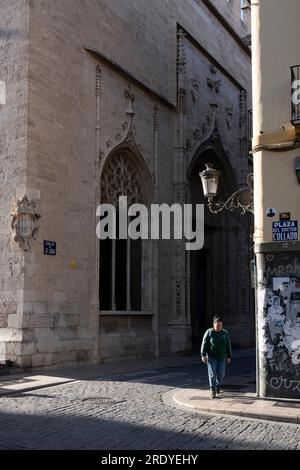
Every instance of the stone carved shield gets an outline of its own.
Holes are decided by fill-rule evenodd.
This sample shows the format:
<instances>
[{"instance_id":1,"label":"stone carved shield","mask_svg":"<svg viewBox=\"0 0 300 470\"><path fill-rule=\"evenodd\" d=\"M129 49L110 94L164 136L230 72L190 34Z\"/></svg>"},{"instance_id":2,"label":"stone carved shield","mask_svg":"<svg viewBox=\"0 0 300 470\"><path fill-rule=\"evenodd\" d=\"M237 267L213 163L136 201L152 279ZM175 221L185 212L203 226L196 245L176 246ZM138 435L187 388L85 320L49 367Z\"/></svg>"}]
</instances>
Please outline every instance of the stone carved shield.
<instances>
[{"instance_id":1,"label":"stone carved shield","mask_svg":"<svg viewBox=\"0 0 300 470\"><path fill-rule=\"evenodd\" d=\"M27 195L24 195L22 199L17 199L15 212L11 214L13 218L12 221L11 226L14 233L14 239L18 244L24 251L29 251L31 248L32 240L35 239L38 229L38 220L40 216L36 211L36 202L32 201L28 199Z\"/></svg>"}]
</instances>

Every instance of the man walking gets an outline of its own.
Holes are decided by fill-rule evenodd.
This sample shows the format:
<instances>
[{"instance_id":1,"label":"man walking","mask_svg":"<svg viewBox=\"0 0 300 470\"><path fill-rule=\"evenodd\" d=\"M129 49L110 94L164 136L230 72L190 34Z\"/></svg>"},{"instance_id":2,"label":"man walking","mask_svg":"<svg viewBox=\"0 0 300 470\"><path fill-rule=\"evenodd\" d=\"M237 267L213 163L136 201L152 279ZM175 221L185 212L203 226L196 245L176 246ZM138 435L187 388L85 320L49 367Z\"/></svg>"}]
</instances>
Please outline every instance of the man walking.
<instances>
[{"instance_id":1,"label":"man walking","mask_svg":"<svg viewBox=\"0 0 300 470\"><path fill-rule=\"evenodd\" d=\"M213 321L213 328L209 328L204 334L201 347L201 354L202 362L207 363L208 371L209 384L211 392L211 398L216 398L216 394L220 394L220 387L224 378L226 363L230 365L232 355L230 339L227 331L223 327L223 320L218 316L214 316Z\"/></svg>"}]
</instances>

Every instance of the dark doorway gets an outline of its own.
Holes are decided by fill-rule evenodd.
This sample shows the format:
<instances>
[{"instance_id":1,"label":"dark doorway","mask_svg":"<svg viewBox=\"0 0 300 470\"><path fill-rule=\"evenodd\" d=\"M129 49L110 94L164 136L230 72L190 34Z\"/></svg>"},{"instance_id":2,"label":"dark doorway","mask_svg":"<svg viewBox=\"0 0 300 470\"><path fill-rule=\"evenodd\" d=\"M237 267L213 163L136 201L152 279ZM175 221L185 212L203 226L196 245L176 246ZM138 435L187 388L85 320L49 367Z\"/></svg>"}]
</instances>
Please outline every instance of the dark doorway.
<instances>
[{"instance_id":1,"label":"dark doorway","mask_svg":"<svg viewBox=\"0 0 300 470\"><path fill-rule=\"evenodd\" d=\"M206 328L207 306L207 274L208 270L207 264L208 260L207 251L204 247L202 250L191 252L191 271L192 275L191 280L191 318L192 340L192 352L200 351L201 341Z\"/></svg>"},{"instance_id":2,"label":"dark doorway","mask_svg":"<svg viewBox=\"0 0 300 470\"><path fill-rule=\"evenodd\" d=\"M200 250L190 252L190 307L192 351L199 351L204 332L211 326L213 317L216 313L229 319L231 315L230 309L238 310L237 298L231 287L233 283L233 271L236 271L236 233L233 228L236 224L235 215L225 211L218 214L212 214L207 207L207 202L204 198L199 172L204 170L206 162L210 162L223 173L218 192L218 199L222 200L232 192L232 182L229 176L230 170L222 162L214 148L209 148L199 154L195 159L189 176L190 200L191 204L204 204L204 218L205 222L204 247Z\"/></svg>"}]
</instances>

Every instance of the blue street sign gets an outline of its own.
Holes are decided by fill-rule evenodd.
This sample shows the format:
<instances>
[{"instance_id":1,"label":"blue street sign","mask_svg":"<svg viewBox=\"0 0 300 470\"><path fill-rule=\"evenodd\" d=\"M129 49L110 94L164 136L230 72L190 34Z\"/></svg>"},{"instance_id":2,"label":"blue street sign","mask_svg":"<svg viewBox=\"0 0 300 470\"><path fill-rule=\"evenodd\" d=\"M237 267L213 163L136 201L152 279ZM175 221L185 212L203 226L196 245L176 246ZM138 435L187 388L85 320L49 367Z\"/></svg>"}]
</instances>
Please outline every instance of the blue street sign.
<instances>
[{"instance_id":1,"label":"blue street sign","mask_svg":"<svg viewBox=\"0 0 300 470\"><path fill-rule=\"evenodd\" d=\"M44 240L44 254L49 255L56 255L56 242L52 241L50 241Z\"/></svg>"},{"instance_id":2,"label":"blue street sign","mask_svg":"<svg viewBox=\"0 0 300 470\"><path fill-rule=\"evenodd\" d=\"M298 221L277 221L272 223L272 240L280 242L285 241L294 241L298 240Z\"/></svg>"}]
</instances>

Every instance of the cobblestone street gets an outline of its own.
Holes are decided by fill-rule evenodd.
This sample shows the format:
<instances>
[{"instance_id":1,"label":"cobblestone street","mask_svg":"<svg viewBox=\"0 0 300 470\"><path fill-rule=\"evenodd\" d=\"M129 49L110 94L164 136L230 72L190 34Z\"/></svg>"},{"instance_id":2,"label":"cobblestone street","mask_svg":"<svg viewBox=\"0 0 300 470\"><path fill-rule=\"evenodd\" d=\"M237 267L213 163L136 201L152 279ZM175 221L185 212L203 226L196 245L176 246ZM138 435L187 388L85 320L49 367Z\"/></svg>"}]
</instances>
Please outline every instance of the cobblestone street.
<instances>
[{"instance_id":1,"label":"cobblestone street","mask_svg":"<svg viewBox=\"0 0 300 470\"><path fill-rule=\"evenodd\" d=\"M162 399L163 395L174 387L182 387L198 379L206 387L206 371L197 364L191 362L185 367L165 367L126 373L117 376L75 381L71 383L49 387L0 398L1 424L0 449L79 449L117 450L201 449L300 449L300 429L297 425L239 418L227 417L185 411L165 404ZM232 374L238 371L241 360L236 361Z\"/></svg>"}]
</instances>

